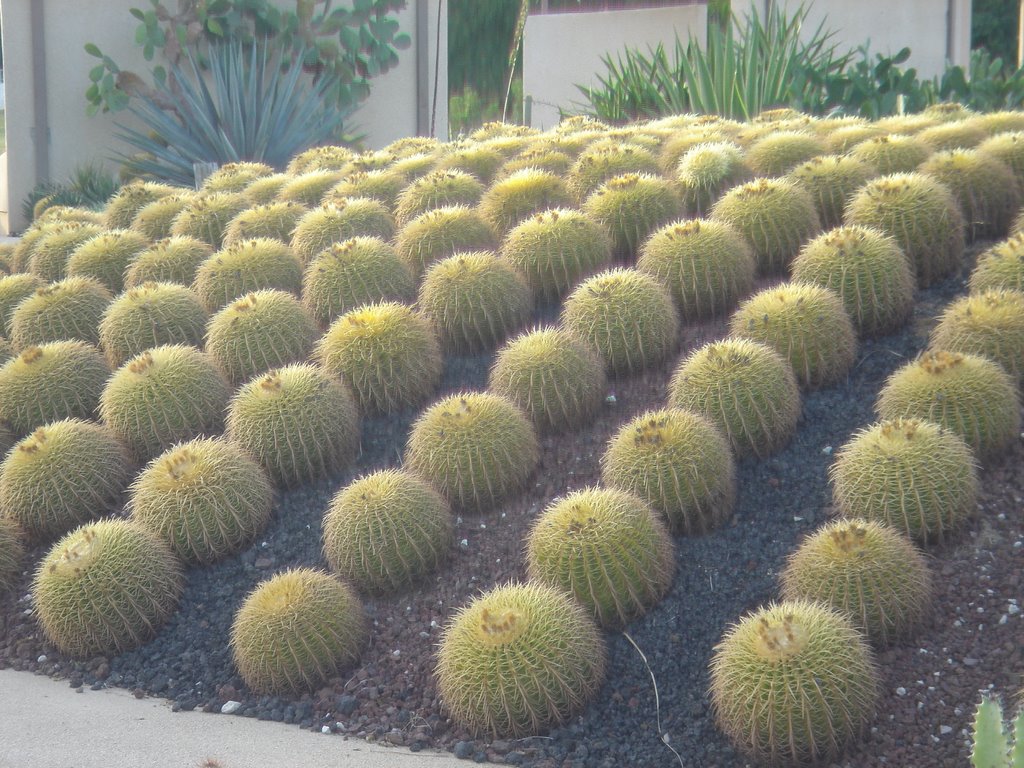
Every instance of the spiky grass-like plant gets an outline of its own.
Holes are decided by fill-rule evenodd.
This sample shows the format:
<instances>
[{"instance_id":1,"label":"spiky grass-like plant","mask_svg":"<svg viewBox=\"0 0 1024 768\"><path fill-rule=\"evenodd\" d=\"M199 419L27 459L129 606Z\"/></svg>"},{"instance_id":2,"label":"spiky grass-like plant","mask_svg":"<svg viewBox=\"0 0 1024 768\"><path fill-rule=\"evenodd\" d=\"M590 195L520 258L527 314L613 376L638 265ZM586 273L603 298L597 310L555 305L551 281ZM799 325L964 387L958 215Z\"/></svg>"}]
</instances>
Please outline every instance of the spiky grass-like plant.
<instances>
[{"instance_id":1,"label":"spiky grass-like plant","mask_svg":"<svg viewBox=\"0 0 1024 768\"><path fill-rule=\"evenodd\" d=\"M198 298L189 288L173 283L145 283L137 288L131 288L109 304L99 325L100 345L111 367L115 368L146 349L164 344L184 344L201 348L208 316Z\"/></svg>"},{"instance_id":2,"label":"spiky grass-like plant","mask_svg":"<svg viewBox=\"0 0 1024 768\"><path fill-rule=\"evenodd\" d=\"M703 415L719 426L738 455L753 455L763 458L776 452L786 445L795 433L801 407L800 391L791 365L769 346L745 339L729 338L700 347L679 364L669 384L669 407L692 410Z\"/></svg>"},{"instance_id":3,"label":"spiky grass-like plant","mask_svg":"<svg viewBox=\"0 0 1024 768\"><path fill-rule=\"evenodd\" d=\"M1009 231L1011 223L1021 204L1020 190L1012 171L998 159L975 150L951 150L936 153L919 167L920 172L938 180L950 190L959 204L967 226L966 233L968 241L1005 237Z\"/></svg>"},{"instance_id":4,"label":"spiky grass-like plant","mask_svg":"<svg viewBox=\"0 0 1024 768\"><path fill-rule=\"evenodd\" d=\"M415 584L436 570L448 557L454 527L451 513L444 499L426 482L413 474L400 470L386 469L363 476L342 489L333 497L323 520L323 552L333 572L362 589L372 592L392 592Z\"/></svg>"},{"instance_id":5,"label":"spiky grass-like plant","mask_svg":"<svg viewBox=\"0 0 1024 768\"><path fill-rule=\"evenodd\" d=\"M889 420L904 417L918 418L933 421L961 436L983 462L1002 454L1018 437L1020 429L1020 403L1015 382L1000 365L984 357L937 350L928 352L894 372L886 382L879 394L875 409L880 418Z\"/></svg>"},{"instance_id":6,"label":"spiky grass-like plant","mask_svg":"<svg viewBox=\"0 0 1024 768\"><path fill-rule=\"evenodd\" d=\"M549 209L571 206L573 201L562 179L555 173L534 168L524 168L507 175L492 185L483 195L480 201L480 211L495 230L503 235L523 220L535 214Z\"/></svg>"},{"instance_id":7,"label":"spiky grass-like plant","mask_svg":"<svg viewBox=\"0 0 1024 768\"><path fill-rule=\"evenodd\" d=\"M278 240L284 243L290 243L293 231L301 217L305 215L308 209L299 203L291 202L276 202L254 206L241 212L230 221L224 233L223 244L227 247L241 241L256 238L266 238Z\"/></svg>"},{"instance_id":8,"label":"spiky grass-like plant","mask_svg":"<svg viewBox=\"0 0 1024 768\"><path fill-rule=\"evenodd\" d=\"M699 217L707 214L716 200L728 189L750 178L751 171L744 161L742 151L733 143L720 141L697 144L686 151L670 171L680 186L682 207L687 213Z\"/></svg>"},{"instance_id":9,"label":"spiky grass-like plant","mask_svg":"<svg viewBox=\"0 0 1024 768\"><path fill-rule=\"evenodd\" d=\"M864 140L849 150L849 156L874 168L879 175L914 172L933 152L930 146L914 136L897 134L891 134Z\"/></svg>"},{"instance_id":10,"label":"spiky grass-like plant","mask_svg":"<svg viewBox=\"0 0 1024 768\"><path fill-rule=\"evenodd\" d=\"M882 336L893 332L902 326L912 315L915 283L912 265L895 240L875 230L858 226L846 226L828 231L806 244L792 264L792 276L795 281L814 284L833 290L838 294L860 337Z\"/></svg>"},{"instance_id":11,"label":"spiky grass-like plant","mask_svg":"<svg viewBox=\"0 0 1024 768\"><path fill-rule=\"evenodd\" d=\"M858 432L839 450L829 472L833 488L833 501L844 517L870 520L889 526L922 543L947 540L955 536L976 512L979 483L976 463L970 448L961 437L935 423L915 418L895 418L881 421Z\"/></svg>"},{"instance_id":12,"label":"spiky grass-like plant","mask_svg":"<svg viewBox=\"0 0 1024 768\"><path fill-rule=\"evenodd\" d=\"M115 194L108 200L103 212L105 227L111 229L124 229L129 228L139 211L147 205L161 199L182 192L180 188L153 182L138 181L122 185Z\"/></svg>"},{"instance_id":13,"label":"spiky grass-like plant","mask_svg":"<svg viewBox=\"0 0 1024 768\"><path fill-rule=\"evenodd\" d=\"M312 318L292 294L276 290L261 290L248 293L223 308L210 318L205 337L205 350L226 375L229 381L236 386L256 375L280 366L306 360L316 340L318 330Z\"/></svg>"},{"instance_id":14,"label":"spiky grass-like plant","mask_svg":"<svg viewBox=\"0 0 1024 768\"><path fill-rule=\"evenodd\" d=\"M311 210L298 221L292 234L291 247L303 266L308 265L322 252L336 243L360 236L375 237L388 241L395 233L395 221L389 210L380 201L367 198L356 198L346 199L334 198L332 202Z\"/></svg>"},{"instance_id":15,"label":"spiky grass-like plant","mask_svg":"<svg viewBox=\"0 0 1024 768\"><path fill-rule=\"evenodd\" d=\"M395 216L397 225L401 227L424 212L438 208L460 205L473 207L480 201L485 189L483 183L476 177L466 172L454 170L434 170L409 183L399 195L395 204Z\"/></svg>"},{"instance_id":16,"label":"spiky grass-like plant","mask_svg":"<svg viewBox=\"0 0 1024 768\"><path fill-rule=\"evenodd\" d=\"M501 246L500 255L526 276L537 301L541 303L553 302L567 295L579 281L609 266L612 258L612 241L607 231L583 213L572 209L554 209L533 216L520 223L508 233Z\"/></svg>"},{"instance_id":17,"label":"spiky grass-like plant","mask_svg":"<svg viewBox=\"0 0 1024 768\"><path fill-rule=\"evenodd\" d=\"M699 321L720 315L734 308L740 298L750 292L754 283L756 268L753 252L743 237L728 225L711 220L693 219L668 224L653 233L643 245L636 266L637 270L651 275L669 290L681 317L687 321Z\"/></svg>"},{"instance_id":18,"label":"spiky grass-like plant","mask_svg":"<svg viewBox=\"0 0 1024 768\"><path fill-rule=\"evenodd\" d=\"M840 226L847 204L860 187L877 174L868 164L849 156L823 155L812 159L793 168L787 177L810 192L821 221L822 227L826 230Z\"/></svg>"},{"instance_id":19,"label":"spiky grass-like plant","mask_svg":"<svg viewBox=\"0 0 1024 768\"><path fill-rule=\"evenodd\" d=\"M675 350L678 342L679 320L668 291L652 277L636 270L618 268L599 273L582 282L564 302L561 319L565 327L596 348L611 373L630 374L663 363Z\"/></svg>"},{"instance_id":20,"label":"spiky grass-like plant","mask_svg":"<svg viewBox=\"0 0 1024 768\"><path fill-rule=\"evenodd\" d=\"M764 274L777 274L785 271L803 243L820 232L820 224L813 200L808 192L793 182L783 179L758 179L730 189L712 207L710 219L730 225L746 239L754 253L759 273Z\"/></svg>"},{"instance_id":21,"label":"spiky grass-like plant","mask_svg":"<svg viewBox=\"0 0 1024 768\"><path fill-rule=\"evenodd\" d=\"M672 533L689 535L705 533L718 527L732 514L736 493L735 466L729 443L716 425L707 418L692 411L676 409L645 412L622 426L611 439L601 460L602 481L609 486L635 494L664 516Z\"/></svg>"},{"instance_id":22,"label":"spiky grass-like plant","mask_svg":"<svg viewBox=\"0 0 1024 768\"><path fill-rule=\"evenodd\" d=\"M318 324L324 329L343 314L363 304L385 301L410 303L415 300L416 288L411 270L400 258L392 245L376 237L356 237L333 245L323 251L306 268L303 279L302 302Z\"/></svg>"},{"instance_id":23,"label":"spiky grass-like plant","mask_svg":"<svg viewBox=\"0 0 1024 768\"><path fill-rule=\"evenodd\" d=\"M1003 289L986 291L958 299L946 307L930 337L931 348L986 357L998 363L1019 383L1024 375L1024 292Z\"/></svg>"},{"instance_id":24,"label":"spiky grass-like plant","mask_svg":"<svg viewBox=\"0 0 1024 768\"><path fill-rule=\"evenodd\" d=\"M520 329L529 319L533 304L531 291L525 280L513 267L489 251L456 254L433 264L427 271L420 286L417 307L430 323L445 348L459 354L472 354L492 349L503 341L510 334Z\"/></svg>"},{"instance_id":25,"label":"spiky grass-like plant","mask_svg":"<svg viewBox=\"0 0 1024 768\"><path fill-rule=\"evenodd\" d=\"M134 288L147 282L174 283L189 286L194 282L196 269L214 253L213 247L202 241L187 237L169 237L155 243L149 248L139 253L126 270L124 278L124 288Z\"/></svg>"},{"instance_id":26,"label":"spiky grass-like plant","mask_svg":"<svg viewBox=\"0 0 1024 768\"><path fill-rule=\"evenodd\" d=\"M218 438L200 438L176 445L151 461L132 483L127 509L130 519L142 525L165 541L184 563L202 565L214 563L244 548L264 529L270 518L273 491L261 468L248 453L234 443Z\"/></svg>"},{"instance_id":27,"label":"spiky grass-like plant","mask_svg":"<svg viewBox=\"0 0 1024 768\"><path fill-rule=\"evenodd\" d=\"M435 675L442 703L456 722L478 735L497 738L536 735L571 718L596 694L604 679L606 652L600 631L578 603L560 590L532 583L503 585L489 590L461 608L445 628L438 653Z\"/></svg>"},{"instance_id":28,"label":"spiky grass-like plant","mask_svg":"<svg viewBox=\"0 0 1024 768\"><path fill-rule=\"evenodd\" d=\"M412 425L404 457L405 466L428 481L444 495L455 509L473 512L488 509L523 487L538 461L539 449L535 433L526 415L504 397L490 393L464 392L445 397L429 406Z\"/></svg>"},{"instance_id":29,"label":"spiky grass-like plant","mask_svg":"<svg viewBox=\"0 0 1024 768\"><path fill-rule=\"evenodd\" d=\"M0 334L8 338L11 331L10 318L16 308L22 301L35 293L35 292L45 284L37 277L28 273L16 273L0 277Z\"/></svg>"},{"instance_id":30,"label":"spiky grass-like plant","mask_svg":"<svg viewBox=\"0 0 1024 768\"><path fill-rule=\"evenodd\" d=\"M537 519L527 537L526 550L527 570L531 581L564 591L581 603L602 627L620 628L642 615L661 599L670 587L675 570L672 542L667 528L640 497L617 488L587 488L554 500Z\"/></svg>"},{"instance_id":31,"label":"spiky grass-like plant","mask_svg":"<svg viewBox=\"0 0 1024 768\"><path fill-rule=\"evenodd\" d=\"M780 576L783 600L820 601L848 616L875 645L884 647L900 639L909 637L919 630L931 612L932 604L931 574L924 557L905 535L890 527L866 520L849 519L829 523L804 540L790 556Z\"/></svg>"},{"instance_id":32,"label":"spiky grass-like plant","mask_svg":"<svg viewBox=\"0 0 1024 768\"><path fill-rule=\"evenodd\" d=\"M62 653L79 658L118 653L134 648L153 637L177 607L183 588L182 566L166 544L140 525L122 519L106 519L87 524L72 531L53 546L38 566L31 590L36 615L45 635Z\"/></svg>"},{"instance_id":33,"label":"spiky grass-like plant","mask_svg":"<svg viewBox=\"0 0 1024 768\"><path fill-rule=\"evenodd\" d=\"M879 177L867 183L851 199L844 217L844 224L874 228L894 238L914 265L919 287L927 287L955 272L962 263L965 246L965 227L962 213L953 195L943 184L929 176L918 173L905 173Z\"/></svg>"},{"instance_id":34,"label":"spiky grass-like plant","mask_svg":"<svg viewBox=\"0 0 1024 768\"><path fill-rule=\"evenodd\" d=\"M106 383L99 401L99 414L103 422L126 444L138 460L149 460L176 443L204 435L222 432L224 415L230 394L230 387L223 374L208 356L191 347L180 345L164 345L144 351L120 367Z\"/></svg>"},{"instance_id":35,"label":"spiky grass-like plant","mask_svg":"<svg viewBox=\"0 0 1024 768\"><path fill-rule=\"evenodd\" d=\"M9 425L16 435L25 435L46 423L69 418L88 419L93 416L106 380L110 375L110 371L101 354L94 346L80 341L59 341L23 349L18 356L6 362L0 370L0 421Z\"/></svg>"},{"instance_id":36,"label":"spiky grass-like plant","mask_svg":"<svg viewBox=\"0 0 1024 768\"><path fill-rule=\"evenodd\" d=\"M151 242L155 242L170 237L173 220L189 203L194 197L193 192L183 191L174 194L165 196L146 205L138 211L131 222L130 229L139 233Z\"/></svg>"},{"instance_id":37,"label":"spiky grass-like plant","mask_svg":"<svg viewBox=\"0 0 1024 768\"><path fill-rule=\"evenodd\" d=\"M431 395L440 384L443 361L438 341L428 321L405 305L393 302L381 302L359 306L338 317L317 344L314 356L327 372L342 379L348 384L364 412L390 413L419 405Z\"/></svg>"},{"instance_id":38,"label":"spiky grass-like plant","mask_svg":"<svg viewBox=\"0 0 1024 768\"><path fill-rule=\"evenodd\" d=\"M588 422L600 407L606 395L607 385L603 361L594 349L570 332L561 328L538 328L511 340L497 354L489 376L488 389L508 399L524 411L540 432L555 432L577 428Z\"/></svg>"},{"instance_id":39,"label":"spiky grass-like plant","mask_svg":"<svg viewBox=\"0 0 1024 768\"><path fill-rule=\"evenodd\" d=\"M207 243L216 249L222 248L224 232L231 220L249 206L249 202L243 193L215 193L207 195L195 195L175 217L171 224L170 236L189 236Z\"/></svg>"},{"instance_id":40,"label":"spiky grass-like plant","mask_svg":"<svg viewBox=\"0 0 1024 768\"><path fill-rule=\"evenodd\" d=\"M567 177L567 188L576 201L581 204L604 183L613 177L624 174L639 174L658 175L660 171L655 157L648 151L634 144L615 142L607 142L598 146L584 150L576 159Z\"/></svg>"},{"instance_id":41,"label":"spiky grass-like plant","mask_svg":"<svg viewBox=\"0 0 1024 768\"><path fill-rule=\"evenodd\" d=\"M1007 290L1024 291L1024 234L1016 234L1003 241L997 243L979 255L975 266L970 275L969 286L972 294L986 291L1003 289ZM5 281L12 278L0 279L0 291L5 284Z\"/></svg>"},{"instance_id":42,"label":"spiky grass-like plant","mask_svg":"<svg viewBox=\"0 0 1024 768\"><path fill-rule=\"evenodd\" d=\"M789 601L758 609L730 627L716 648L710 666L712 704L717 726L744 752L760 763L776 766L823 763L837 758L849 744L866 730L874 715L879 693L879 676L868 643L847 617L817 602Z\"/></svg>"},{"instance_id":43,"label":"spiky grass-like plant","mask_svg":"<svg viewBox=\"0 0 1024 768\"><path fill-rule=\"evenodd\" d=\"M67 264L73 252L82 244L105 231L101 226L87 223L69 223L65 224L56 224L46 228L45 232L34 245L26 270L45 282L55 282L67 278Z\"/></svg>"},{"instance_id":44,"label":"spiky grass-like plant","mask_svg":"<svg viewBox=\"0 0 1024 768\"><path fill-rule=\"evenodd\" d=\"M418 281L426 269L435 262L459 252L482 250L492 250L496 244L496 236L492 228L476 209L463 206L453 206L432 209L411 220L400 229L395 238L395 247L402 261L407 264Z\"/></svg>"},{"instance_id":45,"label":"spiky grass-like plant","mask_svg":"<svg viewBox=\"0 0 1024 768\"><path fill-rule=\"evenodd\" d=\"M681 202L673 184L661 176L648 174L625 174L609 178L588 197L583 205L584 212L597 223L607 228L611 234L615 251L622 258L628 261L635 261L640 246L654 230L676 219L682 213Z\"/></svg>"},{"instance_id":46,"label":"spiky grass-like plant","mask_svg":"<svg viewBox=\"0 0 1024 768\"><path fill-rule=\"evenodd\" d=\"M0 465L0 507L3 517L15 521L33 543L49 542L79 525L115 512L122 506L122 495L132 478L133 468L126 450L109 430L97 424L79 419L66 419L51 422L38 428L15 445Z\"/></svg>"},{"instance_id":47,"label":"spiky grass-like plant","mask_svg":"<svg viewBox=\"0 0 1024 768\"><path fill-rule=\"evenodd\" d=\"M67 264L67 277L90 277L99 281L113 294L119 294L123 288L124 273L135 258L150 246L150 242L142 235L132 230L110 230L86 241L77 247L70 257Z\"/></svg>"},{"instance_id":48,"label":"spiky grass-like plant","mask_svg":"<svg viewBox=\"0 0 1024 768\"><path fill-rule=\"evenodd\" d=\"M846 376L856 357L857 340L853 325L838 294L828 288L806 283L790 282L766 289L743 301L730 320L730 330L733 335L767 344L775 349L790 363L801 386L807 389L823 388L834 384Z\"/></svg>"},{"instance_id":49,"label":"spiky grass-like plant","mask_svg":"<svg viewBox=\"0 0 1024 768\"><path fill-rule=\"evenodd\" d=\"M312 364L295 364L276 369L241 386L232 397L226 419L226 435L258 460L276 484L291 487L318 480L348 465L355 457L359 447L359 415L353 395L343 383Z\"/></svg>"},{"instance_id":50,"label":"spiky grass-like plant","mask_svg":"<svg viewBox=\"0 0 1024 768\"><path fill-rule=\"evenodd\" d=\"M367 622L363 608L351 587L321 571L299 568L282 572L261 583L246 597L233 622L230 641L235 664L245 683L255 691L270 694L295 694L312 690L357 661L368 636Z\"/></svg>"},{"instance_id":51,"label":"spiky grass-like plant","mask_svg":"<svg viewBox=\"0 0 1024 768\"><path fill-rule=\"evenodd\" d=\"M99 337L99 324L106 309L112 300L112 296L105 286L92 278L70 277L63 280L43 286L19 303L10 317L10 341L16 349L22 350L32 346L63 340L79 340L98 345Z\"/></svg>"},{"instance_id":52,"label":"spiky grass-like plant","mask_svg":"<svg viewBox=\"0 0 1024 768\"><path fill-rule=\"evenodd\" d=\"M297 295L301 292L302 278L302 266L289 246L277 240L261 238L238 242L217 252L197 268L193 287L208 312L214 313L230 303L250 292L267 289L276 289Z\"/></svg>"},{"instance_id":53,"label":"spiky grass-like plant","mask_svg":"<svg viewBox=\"0 0 1024 768\"><path fill-rule=\"evenodd\" d=\"M314 208L321 204L323 196L345 176L342 172L329 170L314 170L295 175L280 187L275 198L277 202L290 202L300 204L307 208Z\"/></svg>"}]
</instances>

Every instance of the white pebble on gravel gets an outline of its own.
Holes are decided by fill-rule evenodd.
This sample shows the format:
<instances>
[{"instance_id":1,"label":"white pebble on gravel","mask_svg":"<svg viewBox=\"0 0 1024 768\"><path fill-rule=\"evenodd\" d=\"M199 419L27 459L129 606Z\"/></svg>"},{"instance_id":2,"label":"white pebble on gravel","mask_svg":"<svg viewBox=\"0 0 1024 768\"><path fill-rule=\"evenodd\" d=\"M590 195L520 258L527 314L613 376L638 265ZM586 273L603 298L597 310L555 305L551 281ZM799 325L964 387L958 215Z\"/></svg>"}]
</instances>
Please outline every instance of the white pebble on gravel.
<instances>
[{"instance_id":1,"label":"white pebble on gravel","mask_svg":"<svg viewBox=\"0 0 1024 768\"><path fill-rule=\"evenodd\" d=\"M896 689L896 691L897 695L901 696L901 697L906 695L907 694L907 690L905 687L901 686Z\"/></svg>"},{"instance_id":2,"label":"white pebble on gravel","mask_svg":"<svg viewBox=\"0 0 1024 768\"><path fill-rule=\"evenodd\" d=\"M240 701L234 700L229 700L222 705L221 709L221 713L226 714L231 714L239 710L242 705Z\"/></svg>"},{"instance_id":3,"label":"white pebble on gravel","mask_svg":"<svg viewBox=\"0 0 1024 768\"><path fill-rule=\"evenodd\" d=\"M37 663L43 663L47 661L47 656L45 655L40 655L37 659Z\"/></svg>"},{"instance_id":4,"label":"white pebble on gravel","mask_svg":"<svg viewBox=\"0 0 1024 768\"><path fill-rule=\"evenodd\" d=\"M953 728L947 725L941 725L939 731L941 735L947 735L953 732Z\"/></svg>"}]
</instances>

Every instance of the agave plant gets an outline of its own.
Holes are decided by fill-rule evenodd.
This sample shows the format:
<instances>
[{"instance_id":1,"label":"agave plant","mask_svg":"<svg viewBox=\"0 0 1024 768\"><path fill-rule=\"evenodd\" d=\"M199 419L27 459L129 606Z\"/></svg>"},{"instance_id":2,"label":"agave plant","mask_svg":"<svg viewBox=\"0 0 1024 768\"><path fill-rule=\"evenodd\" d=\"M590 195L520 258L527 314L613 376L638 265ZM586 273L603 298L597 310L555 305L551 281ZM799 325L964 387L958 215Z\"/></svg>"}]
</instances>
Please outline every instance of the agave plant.
<instances>
[{"instance_id":1,"label":"agave plant","mask_svg":"<svg viewBox=\"0 0 1024 768\"><path fill-rule=\"evenodd\" d=\"M306 148L340 138L343 122L350 112L324 107L327 93L337 86L332 76L322 76L313 81L301 66L305 54L284 57L264 40L247 44L231 41L211 44L203 67L192 50L186 50L186 65L171 64L168 74L157 78L156 87L134 99L128 109L146 125L146 131L120 125L119 137L142 154L122 157L130 173L188 186L195 183L193 166L197 163L262 162L281 169L291 157Z\"/></svg>"}]
</instances>

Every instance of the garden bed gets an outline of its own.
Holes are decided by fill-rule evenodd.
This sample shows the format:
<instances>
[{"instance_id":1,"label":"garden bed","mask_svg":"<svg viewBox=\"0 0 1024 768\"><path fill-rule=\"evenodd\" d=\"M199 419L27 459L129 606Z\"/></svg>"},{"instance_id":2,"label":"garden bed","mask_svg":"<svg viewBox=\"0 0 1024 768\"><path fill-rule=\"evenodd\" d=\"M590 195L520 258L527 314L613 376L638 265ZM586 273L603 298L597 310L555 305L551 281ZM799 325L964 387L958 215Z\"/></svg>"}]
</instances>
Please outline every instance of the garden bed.
<instances>
[{"instance_id":1,"label":"garden bed","mask_svg":"<svg viewBox=\"0 0 1024 768\"><path fill-rule=\"evenodd\" d=\"M873 400L889 374L924 349L936 316L950 300L964 291L971 258L959 275L919 294L913 320L898 334L862 344L850 377L838 386L805 396L799 431L789 447L767 460L742 460L738 466L739 497L734 516L723 528L705 536L675 539L677 573L669 596L623 633L606 633L609 660L605 685L583 714L545 736L492 742L475 740L449 721L437 697L432 671L442 628L458 607L489 586L524 577L523 541L535 517L554 497L598 482L604 444L623 422L646 409L664 407L671 368L688 351L726 333L724 322L684 328L680 353L668 366L613 383L600 417L578 432L542 438L541 462L525 493L483 515L459 518L449 563L420 587L397 596L364 600L373 629L359 666L310 695L292 698L251 694L233 667L228 640L234 613L247 593L269 575L291 566L325 567L320 546L320 521L334 492L359 474L399 463L414 412L363 421L362 452L356 466L327 482L279 495L270 527L249 550L215 566L190 569L181 608L152 642L119 656L77 661L62 657L38 630L27 594L30 575L0 603L0 665L67 679L72 687L116 686L172 700L174 708L220 712L227 701L238 701L237 715L288 722L418 749L453 750L459 757L532 766L667 766L676 760L660 737L653 677L657 685L661 729L686 766L740 766L746 763L714 725L707 696L709 659L725 628L749 610L778 597L777 574L799 541L833 515L827 472L835 451L857 430L873 422ZM979 514L957 541L927 550L935 578L935 612L930 624L912 641L878 653L883 695L870 733L838 764L844 766L963 766L968 756L967 734L980 688L1008 695L1020 689L1024 658L1024 620L1019 610L1024 592L1024 450L1019 442L1005 456L982 469ZM492 357L449 358L442 392L484 388ZM36 563L46 548L31 552Z\"/></svg>"}]
</instances>

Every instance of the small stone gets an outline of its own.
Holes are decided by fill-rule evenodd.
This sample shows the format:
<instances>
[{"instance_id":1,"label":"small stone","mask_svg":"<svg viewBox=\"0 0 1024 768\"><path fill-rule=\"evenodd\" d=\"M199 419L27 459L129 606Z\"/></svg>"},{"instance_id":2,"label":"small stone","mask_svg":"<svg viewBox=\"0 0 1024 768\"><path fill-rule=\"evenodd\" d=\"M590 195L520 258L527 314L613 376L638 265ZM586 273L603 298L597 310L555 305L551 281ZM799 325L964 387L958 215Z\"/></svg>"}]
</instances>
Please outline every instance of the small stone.
<instances>
[{"instance_id":1,"label":"small stone","mask_svg":"<svg viewBox=\"0 0 1024 768\"><path fill-rule=\"evenodd\" d=\"M461 759L468 759L472 757L474 752L474 746L473 742L467 741L458 741L455 745L453 752L456 758Z\"/></svg>"},{"instance_id":2,"label":"small stone","mask_svg":"<svg viewBox=\"0 0 1024 768\"><path fill-rule=\"evenodd\" d=\"M354 696L348 695L343 695L338 698L336 707L337 713L343 716L349 716L354 712L358 705L358 701Z\"/></svg>"},{"instance_id":3,"label":"small stone","mask_svg":"<svg viewBox=\"0 0 1024 768\"><path fill-rule=\"evenodd\" d=\"M332 731L331 727L327 725L323 725L320 731L324 734L330 734Z\"/></svg>"},{"instance_id":4,"label":"small stone","mask_svg":"<svg viewBox=\"0 0 1024 768\"><path fill-rule=\"evenodd\" d=\"M43 655L40 655L37 659L37 663L44 663L47 661L47 657L44 653Z\"/></svg>"},{"instance_id":5,"label":"small stone","mask_svg":"<svg viewBox=\"0 0 1024 768\"><path fill-rule=\"evenodd\" d=\"M242 704L240 701L234 700L229 700L223 704L220 710L222 714L232 714L236 712L241 708Z\"/></svg>"},{"instance_id":6,"label":"small stone","mask_svg":"<svg viewBox=\"0 0 1024 768\"><path fill-rule=\"evenodd\" d=\"M906 695L908 690L904 687L900 686L896 690L897 695L902 697Z\"/></svg>"},{"instance_id":7,"label":"small stone","mask_svg":"<svg viewBox=\"0 0 1024 768\"><path fill-rule=\"evenodd\" d=\"M953 728L947 725L941 725L939 729L940 735L947 735L953 732Z\"/></svg>"},{"instance_id":8,"label":"small stone","mask_svg":"<svg viewBox=\"0 0 1024 768\"><path fill-rule=\"evenodd\" d=\"M265 569L271 567L274 563L274 558L266 555L261 555L256 559L254 564L256 568L261 569Z\"/></svg>"},{"instance_id":9,"label":"small stone","mask_svg":"<svg viewBox=\"0 0 1024 768\"><path fill-rule=\"evenodd\" d=\"M963 664L966 666L975 666L980 663L978 659L971 657L965 657L963 660Z\"/></svg>"}]
</instances>

